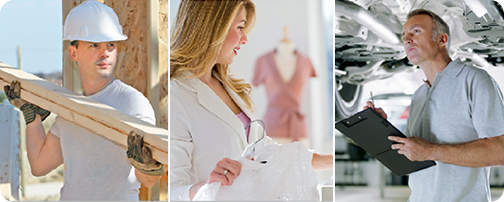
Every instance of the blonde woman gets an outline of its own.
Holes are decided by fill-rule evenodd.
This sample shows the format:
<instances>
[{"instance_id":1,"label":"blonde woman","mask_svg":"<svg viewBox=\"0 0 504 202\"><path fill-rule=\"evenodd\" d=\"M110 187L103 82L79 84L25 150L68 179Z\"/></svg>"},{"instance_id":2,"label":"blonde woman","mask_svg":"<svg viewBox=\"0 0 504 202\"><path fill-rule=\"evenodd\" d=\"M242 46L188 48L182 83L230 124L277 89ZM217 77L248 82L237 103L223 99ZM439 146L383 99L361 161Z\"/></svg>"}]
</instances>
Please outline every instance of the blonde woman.
<instances>
[{"instance_id":1,"label":"blonde woman","mask_svg":"<svg viewBox=\"0 0 504 202\"><path fill-rule=\"evenodd\" d=\"M180 5L176 19L171 31L170 76L170 188L171 200L192 200L199 188L206 183L219 182L223 185L231 185L236 177L240 175L241 165L238 161L232 160L240 157L246 146L260 138L262 133L258 132L252 128L245 130L245 126L255 119L252 109L252 102L249 96L251 86L242 79L237 79L229 75L228 67L243 46L248 42L247 35L253 28L255 21L255 6L250 0L216 1L183 0ZM333 156L313 154L312 164L314 168L332 168Z\"/></svg>"}]
</instances>

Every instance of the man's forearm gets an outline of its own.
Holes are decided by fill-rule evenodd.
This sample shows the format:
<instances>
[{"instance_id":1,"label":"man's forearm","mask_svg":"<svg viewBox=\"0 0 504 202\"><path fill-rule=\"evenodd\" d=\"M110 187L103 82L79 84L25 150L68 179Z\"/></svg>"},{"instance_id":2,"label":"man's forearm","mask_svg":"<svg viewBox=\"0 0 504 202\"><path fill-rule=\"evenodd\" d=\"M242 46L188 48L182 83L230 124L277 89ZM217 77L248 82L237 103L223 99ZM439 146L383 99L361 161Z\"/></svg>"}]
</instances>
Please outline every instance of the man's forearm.
<instances>
[{"instance_id":1,"label":"man's forearm","mask_svg":"<svg viewBox=\"0 0 504 202\"><path fill-rule=\"evenodd\" d=\"M434 160L456 165L470 167L482 167L491 166L504 165L504 135L499 136L481 139L465 143L455 144L437 144L433 147L431 159Z\"/></svg>"}]
</instances>

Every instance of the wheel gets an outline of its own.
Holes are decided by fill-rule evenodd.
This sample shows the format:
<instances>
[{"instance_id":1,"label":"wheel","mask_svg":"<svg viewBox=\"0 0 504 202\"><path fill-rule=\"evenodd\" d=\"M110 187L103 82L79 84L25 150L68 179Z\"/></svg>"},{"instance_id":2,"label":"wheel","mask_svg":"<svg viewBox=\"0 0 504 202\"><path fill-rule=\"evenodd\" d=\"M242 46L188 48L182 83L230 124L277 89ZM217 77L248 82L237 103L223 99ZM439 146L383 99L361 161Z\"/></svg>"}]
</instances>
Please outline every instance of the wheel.
<instances>
[{"instance_id":1,"label":"wheel","mask_svg":"<svg viewBox=\"0 0 504 202\"><path fill-rule=\"evenodd\" d=\"M342 88L335 93L335 118L336 122L342 119L347 118L358 111L358 105L360 101L362 93L362 85L355 85L346 83L342 83Z\"/></svg>"}]
</instances>

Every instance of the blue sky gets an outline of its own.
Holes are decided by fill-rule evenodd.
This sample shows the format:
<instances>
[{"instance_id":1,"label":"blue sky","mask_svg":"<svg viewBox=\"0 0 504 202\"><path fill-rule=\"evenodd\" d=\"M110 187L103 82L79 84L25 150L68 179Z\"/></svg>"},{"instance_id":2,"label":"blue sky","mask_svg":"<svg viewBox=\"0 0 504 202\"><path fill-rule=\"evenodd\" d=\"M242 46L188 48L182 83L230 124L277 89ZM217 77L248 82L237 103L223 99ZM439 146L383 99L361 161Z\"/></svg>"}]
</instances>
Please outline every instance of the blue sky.
<instances>
[{"instance_id":1,"label":"blue sky","mask_svg":"<svg viewBox=\"0 0 504 202\"><path fill-rule=\"evenodd\" d=\"M49 73L62 70L62 27L63 23L62 14L62 0L11 0L4 4L0 11L0 61L9 65L18 67L17 56L17 47L21 44L22 54L22 70L32 73Z\"/></svg>"}]
</instances>

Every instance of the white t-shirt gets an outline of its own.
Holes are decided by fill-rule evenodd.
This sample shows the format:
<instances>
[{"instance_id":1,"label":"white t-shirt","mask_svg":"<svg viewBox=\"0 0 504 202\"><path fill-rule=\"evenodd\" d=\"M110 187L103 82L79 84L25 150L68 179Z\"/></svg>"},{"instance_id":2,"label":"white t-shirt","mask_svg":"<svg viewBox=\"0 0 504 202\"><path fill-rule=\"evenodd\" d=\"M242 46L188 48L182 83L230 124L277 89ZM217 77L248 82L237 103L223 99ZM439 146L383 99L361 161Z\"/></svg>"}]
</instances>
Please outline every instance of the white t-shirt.
<instances>
[{"instance_id":1,"label":"white t-shirt","mask_svg":"<svg viewBox=\"0 0 504 202\"><path fill-rule=\"evenodd\" d=\"M62 118L58 117L49 132L60 138L60 142L65 166L64 181L64 185L61 190L60 200L138 200L138 191L140 184L137 180L134 172L134 168L128 161L125 149L124 149L84 128L81 127ZM101 91L88 97L152 124L155 124L155 114L148 100L140 92L118 80L114 80L111 84Z\"/></svg>"},{"instance_id":2,"label":"white t-shirt","mask_svg":"<svg viewBox=\"0 0 504 202\"><path fill-rule=\"evenodd\" d=\"M246 200L247 201L319 201L319 195L317 189L317 182L313 168L311 164L313 153L308 150L302 143L297 142L280 145L272 143L265 146L257 145L255 152L260 154L254 155L254 161L242 157L237 160L242 164L241 174L235 178L232 186L221 186L220 182L216 182L203 185L194 197L194 200L238 201ZM259 162L266 162L264 164Z\"/></svg>"}]
</instances>

